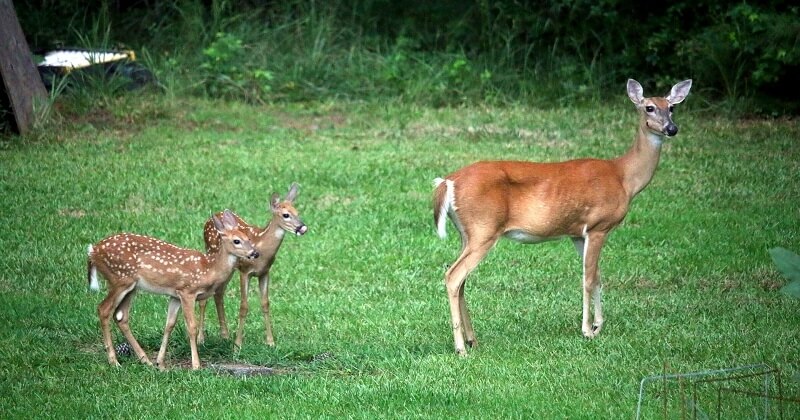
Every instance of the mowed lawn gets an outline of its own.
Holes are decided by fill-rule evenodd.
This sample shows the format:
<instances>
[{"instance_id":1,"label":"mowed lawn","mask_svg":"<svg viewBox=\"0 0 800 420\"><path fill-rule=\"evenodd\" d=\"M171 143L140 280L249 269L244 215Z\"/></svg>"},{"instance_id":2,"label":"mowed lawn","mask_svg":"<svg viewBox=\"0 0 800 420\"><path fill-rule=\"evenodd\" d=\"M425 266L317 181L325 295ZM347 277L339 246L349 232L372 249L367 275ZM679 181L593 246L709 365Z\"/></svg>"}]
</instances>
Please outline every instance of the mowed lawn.
<instances>
[{"instance_id":1,"label":"mowed lawn","mask_svg":"<svg viewBox=\"0 0 800 420\"><path fill-rule=\"evenodd\" d=\"M450 224L445 241L435 236L430 199L433 179L480 159L561 160L580 157L612 158L625 152L632 142L638 116L621 88L602 106L541 108L483 106L437 109L399 103L336 102L252 107L233 103L130 97L65 124L43 139L0 142L0 418L95 416L132 418L192 416L198 418L434 417L629 418L635 414L640 381L644 376L763 364L779 370L782 396L800 400L800 302L777 291L785 281L773 266L767 250L778 245L800 252L800 126L796 120L727 119L691 96L674 113L681 132L664 147L658 171L649 186L634 200L627 218L611 235L601 257L606 323L598 339L581 337L581 267L572 244L567 240L529 246L503 240L467 280L467 296L479 343L466 357L455 356L442 274L460 251L458 235ZM182 315L170 341L166 373L122 356L120 368L109 367L102 345L96 306L106 294L87 291L86 246L120 230L151 235L185 247L202 249L202 226L211 213L229 207L250 222L265 225L270 193L285 194L294 180L301 185L296 205L310 230L304 237L286 237L272 272L272 310L276 347L265 347L257 294L252 286L243 349L234 353L232 340L221 339L213 309L207 319L207 342L198 349L204 370L188 371L189 351ZM139 293L133 304L130 327L149 355L157 353L166 316L167 298ZM275 367L275 376L234 377L212 367L226 362ZM237 317L239 288L235 280L227 290L226 313L232 331ZM647 392L649 415L662 416L661 393ZM750 403L733 417L764 409L759 398L741 397ZM784 405L787 419L800 414L800 402ZM115 344L125 340L114 328ZM677 387L667 398L681 398Z\"/></svg>"}]
</instances>

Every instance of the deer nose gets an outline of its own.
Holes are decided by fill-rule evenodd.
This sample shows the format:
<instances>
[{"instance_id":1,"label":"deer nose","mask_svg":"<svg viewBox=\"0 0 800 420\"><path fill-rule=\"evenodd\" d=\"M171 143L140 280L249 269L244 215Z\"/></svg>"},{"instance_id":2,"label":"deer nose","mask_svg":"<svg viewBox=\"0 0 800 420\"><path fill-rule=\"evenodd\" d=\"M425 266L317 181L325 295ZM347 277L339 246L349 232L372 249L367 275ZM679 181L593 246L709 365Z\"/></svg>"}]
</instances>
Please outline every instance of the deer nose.
<instances>
[{"instance_id":1,"label":"deer nose","mask_svg":"<svg viewBox=\"0 0 800 420\"><path fill-rule=\"evenodd\" d=\"M306 225L301 225L296 228L295 233L296 235L300 236L306 233L308 229Z\"/></svg>"},{"instance_id":2,"label":"deer nose","mask_svg":"<svg viewBox=\"0 0 800 420\"><path fill-rule=\"evenodd\" d=\"M666 127L665 132L665 134L670 137L674 136L676 135L678 131L678 127L674 124L670 124Z\"/></svg>"},{"instance_id":3,"label":"deer nose","mask_svg":"<svg viewBox=\"0 0 800 420\"><path fill-rule=\"evenodd\" d=\"M250 254L249 258L252 259L257 259L260 255L260 253L256 251L254 251Z\"/></svg>"}]
</instances>

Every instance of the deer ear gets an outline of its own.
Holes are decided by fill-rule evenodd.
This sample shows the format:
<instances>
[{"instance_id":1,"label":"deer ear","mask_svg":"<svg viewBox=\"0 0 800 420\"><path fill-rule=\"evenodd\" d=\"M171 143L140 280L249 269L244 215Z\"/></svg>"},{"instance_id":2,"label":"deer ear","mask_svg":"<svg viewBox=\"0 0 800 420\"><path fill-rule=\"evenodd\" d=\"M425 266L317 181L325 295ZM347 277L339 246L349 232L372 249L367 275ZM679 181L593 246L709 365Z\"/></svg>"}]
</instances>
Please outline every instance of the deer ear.
<instances>
[{"instance_id":1,"label":"deer ear","mask_svg":"<svg viewBox=\"0 0 800 420\"><path fill-rule=\"evenodd\" d=\"M212 215L212 219L214 224L214 226L217 231L217 232L222 233L225 229L223 223L216 215Z\"/></svg>"},{"instance_id":2,"label":"deer ear","mask_svg":"<svg viewBox=\"0 0 800 420\"><path fill-rule=\"evenodd\" d=\"M295 182L294 181L291 185L286 197L286 201L293 202L296 198L298 194L299 185Z\"/></svg>"},{"instance_id":3,"label":"deer ear","mask_svg":"<svg viewBox=\"0 0 800 420\"><path fill-rule=\"evenodd\" d=\"M666 98L670 104L677 104L682 102L688 95L692 84L692 80L688 79L678 83L673 86L669 94Z\"/></svg>"},{"instance_id":4,"label":"deer ear","mask_svg":"<svg viewBox=\"0 0 800 420\"><path fill-rule=\"evenodd\" d=\"M627 86L627 93L632 102L636 104L637 106L641 104L642 100L644 99L643 94L643 89L640 83L633 79L628 79Z\"/></svg>"},{"instance_id":5,"label":"deer ear","mask_svg":"<svg viewBox=\"0 0 800 420\"><path fill-rule=\"evenodd\" d=\"M270 208L274 211L278 209L278 205L280 202L280 198L279 194L275 193L273 193L270 200Z\"/></svg>"},{"instance_id":6,"label":"deer ear","mask_svg":"<svg viewBox=\"0 0 800 420\"><path fill-rule=\"evenodd\" d=\"M226 209L223 213L222 218L222 224L224 229L233 229L237 227L237 223L235 218L232 212L231 211Z\"/></svg>"}]
</instances>

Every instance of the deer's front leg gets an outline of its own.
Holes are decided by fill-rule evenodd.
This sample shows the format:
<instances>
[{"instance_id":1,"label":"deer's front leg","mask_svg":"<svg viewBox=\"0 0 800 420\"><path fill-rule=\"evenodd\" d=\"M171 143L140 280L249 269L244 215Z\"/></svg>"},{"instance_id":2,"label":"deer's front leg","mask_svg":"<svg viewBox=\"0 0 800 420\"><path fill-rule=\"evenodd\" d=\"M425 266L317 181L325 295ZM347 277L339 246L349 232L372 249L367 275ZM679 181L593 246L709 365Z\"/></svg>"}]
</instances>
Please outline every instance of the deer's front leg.
<instances>
[{"instance_id":1,"label":"deer's front leg","mask_svg":"<svg viewBox=\"0 0 800 420\"><path fill-rule=\"evenodd\" d=\"M589 338L593 338L599 334L602 328L604 320L602 312L601 291L601 281L599 273L599 259L602 248L604 244L606 234L602 232L588 233L582 238L573 240L576 246L583 245L583 250L578 252L582 255L583 269L583 281L582 279L583 299L582 332L585 337ZM594 304L594 322L591 321L591 306L592 300Z\"/></svg>"},{"instance_id":2,"label":"deer's front leg","mask_svg":"<svg viewBox=\"0 0 800 420\"><path fill-rule=\"evenodd\" d=\"M214 296L214 301L220 327L220 333L221 337L225 339L229 339L229 332L226 319L224 307L224 296L227 285L227 281L225 284L221 286L217 291ZM202 334L202 329L199 333Z\"/></svg>"},{"instance_id":3,"label":"deer's front leg","mask_svg":"<svg viewBox=\"0 0 800 420\"><path fill-rule=\"evenodd\" d=\"M227 286L230 280L230 277L225 282L216 289L214 296L214 301L219 324L220 326L220 334L222 338L227 339L229 338L229 332L225 315L224 304L224 297ZM200 345L204 343L205 335L204 321L205 317L205 310L208 299L206 299L198 302L199 307L198 326L198 336L197 341Z\"/></svg>"},{"instance_id":4,"label":"deer's front leg","mask_svg":"<svg viewBox=\"0 0 800 420\"><path fill-rule=\"evenodd\" d=\"M203 344L205 339L204 325L205 313L206 305L209 299L205 299L198 302L199 309L198 318L198 336L197 341L199 344Z\"/></svg>"},{"instance_id":5,"label":"deer's front leg","mask_svg":"<svg viewBox=\"0 0 800 420\"><path fill-rule=\"evenodd\" d=\"M269 273L266 273L259 277L259 288L261 303L261 307L265 325L265 341L268 346L274 346L275 344L272 330L270 308L269 293Z\"/></svg>"},{"instance_id":6,"label":"deer's front leg","mask_svg":"<svg viewBox=\"0 0 800 420\"><path fill-rule=\"evenodd\" d=\"M235 348L239 349L242 347L245 321L248 311L248 298L249 276L244 273L240 273L240 307L239 311L237 332L235 342Z\"/></svg>"},{"instance_id":7,"label":"deer's front leg","mask_svg":"<svg viewBox=\"0 0 800 420\"><path fill-rule=\"evenodd\" d=\"M165 359L166 351L169 337L174 327L177 317L178 310L181 308L181 303L179 299L172 297L171 296L168 304L167 319L161 345L156 361L157 366L162 370L166 370ZM193 307L189 310L193 313Z\"/></svg>"},{"instance_id":8,"label":"deer's front leg","mask_svg":"<svg viewBox=\"0 0 800 420\"><path fill-rule=\"evenodd\" d=\"M192 369L196 370L200 368L200 362L197 347L197 327L194 315L194 308L196 300L196 296L192 293L185 293L180 295L180 304L183 310L186 325L188 333L191 355L191 361Z\"/></svg>"}]
</instances>

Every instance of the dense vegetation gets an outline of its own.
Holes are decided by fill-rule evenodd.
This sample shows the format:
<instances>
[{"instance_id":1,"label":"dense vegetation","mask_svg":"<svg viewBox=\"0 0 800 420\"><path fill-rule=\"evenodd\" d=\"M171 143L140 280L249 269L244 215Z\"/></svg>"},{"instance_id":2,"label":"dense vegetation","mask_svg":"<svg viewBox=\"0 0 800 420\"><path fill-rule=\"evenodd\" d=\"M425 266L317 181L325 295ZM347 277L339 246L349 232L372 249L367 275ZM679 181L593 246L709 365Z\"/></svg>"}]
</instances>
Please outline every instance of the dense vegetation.
<instances>
[{"instance_id":1,"label":"dense vegetation","mask_svg":"<svg viewBox=\"0 0 800 420\"><path fill-rule=\"evenodd\" d=\"M800 70L800 9L791 1L777 0L750 4L739 0L709 1L643 2L631 0L565 0L545 2L443 0L434 2L377 0L295 1L90 1L42 0L17 3L18 14L31 44L39 50L59 46L113 47L123 45L134 48L172 89L259 102L318 99L322 97L373 98L398 98L440 106L479 100L497 102L520 100L540 106L606 98L610 90L618 90L630 76L649 86L666 88L677 79L695 78L695 92L736 112L755 112L771 115L799 112L800 83L794 75Z\"/></svg>"}]
</instances>

